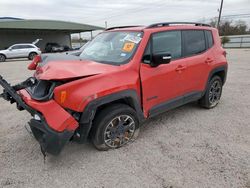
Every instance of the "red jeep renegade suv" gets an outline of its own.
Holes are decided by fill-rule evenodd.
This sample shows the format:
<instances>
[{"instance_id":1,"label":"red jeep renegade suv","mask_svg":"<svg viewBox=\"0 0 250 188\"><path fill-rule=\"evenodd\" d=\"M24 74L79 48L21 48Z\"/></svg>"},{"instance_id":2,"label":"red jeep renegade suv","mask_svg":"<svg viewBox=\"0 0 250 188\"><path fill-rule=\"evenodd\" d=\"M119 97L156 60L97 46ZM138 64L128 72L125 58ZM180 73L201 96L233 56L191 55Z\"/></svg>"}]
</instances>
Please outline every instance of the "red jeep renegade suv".
<instances>
[{"instance_id":1,"label":"red jeep renegade suv","mask_svg":"<svg viewBox=\"0 0 250 188\"><path fill-rule=\"evenodd\" d=\"M33 116L29 124L34 135L40 144L43 153L59 154L65 144L71 139L83 144L89 136L97 149L104 150L119 148L137 137L141 123L145 120L166 111L193 101L198 101L201 106L207 108L214 108L218 103L222 93L222 87L226 80L227 66L226 53L221 46L218 30L207 25L198 23L159 23L144 27L137 26L110 28L98 35L87 46L79 56L49 55L37 56L28 68L35 70L34 76L15 86L11 86L0 76L0 83L4 89L1 96L12 103L16 103L19 110L26 110Z\"/></svg>"}]
</instances>

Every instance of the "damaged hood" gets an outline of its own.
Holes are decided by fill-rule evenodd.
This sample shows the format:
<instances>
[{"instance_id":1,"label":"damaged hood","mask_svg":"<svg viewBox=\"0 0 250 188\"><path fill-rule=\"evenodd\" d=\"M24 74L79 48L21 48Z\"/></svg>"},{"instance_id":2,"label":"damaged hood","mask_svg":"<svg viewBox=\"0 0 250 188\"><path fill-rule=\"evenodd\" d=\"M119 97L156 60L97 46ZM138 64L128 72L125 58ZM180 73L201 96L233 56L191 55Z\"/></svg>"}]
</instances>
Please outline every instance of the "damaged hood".
<instances>
[{"instance_id":1,"label":"damaged hood","mask_svg":"<svg viewBox=\"0 0 250 188\"><path fill-rule=\"evenodd\" d=\"M46 59L42 58L42 61L37 68L35 73L35 77L42 80L61 80L77 78L83 77L87 77L91 76L105 73L109 73L118 69L120 67L118 66L110 65L101 63L93 62L95 61L82 60L78 57L69 57L69 55L68 54L66 59L63 55L59 56L57 55L58 59L55 56L47 58Z\"/></svg>"}]
</instances>

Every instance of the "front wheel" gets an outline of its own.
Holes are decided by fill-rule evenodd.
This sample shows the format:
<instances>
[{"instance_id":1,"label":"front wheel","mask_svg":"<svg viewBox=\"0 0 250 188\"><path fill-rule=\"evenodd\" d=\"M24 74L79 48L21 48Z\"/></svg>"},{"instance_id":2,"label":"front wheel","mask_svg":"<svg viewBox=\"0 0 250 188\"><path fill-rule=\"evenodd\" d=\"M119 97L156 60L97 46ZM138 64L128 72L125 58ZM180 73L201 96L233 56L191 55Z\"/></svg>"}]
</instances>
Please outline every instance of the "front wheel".
<instances>
[{"instance_id":1,"label":"front wheel","mask_svg":"<svg viewBox=\"0 0 250 188\"><path fill-rule=\"evenodd\" d=\"M6 57L4 55L0 54L0 62L4 62L6 59Z\"/></svg>"},{"instance_id":2,"label":"front wheel","mask_svg":"<svg viewBox=\"0 0 250 188\"><path fill-rule=\"evenodd\" d=\"M98 150L102 150L115 149L121 147L137 138L139 133L139 122L135 111L130 107L126 105L122 104L115 104L101 111L97 116L93 123L92 138L93 143Z\"/></svg>"},{"instance_id":3,"label":"front wheel","mask_svg":"<svg viewBox=\"0 0 250 188\"><path fill-rule=\"evenodd\" d=\"M199 104L203 107L210 109L210 108L214 108L219 103L221 96L222 92L222 88L223 86L221 78L218 76L214 76L209 82L208 87L204 96L199 100Z\"/></svg>"}]
</instances>

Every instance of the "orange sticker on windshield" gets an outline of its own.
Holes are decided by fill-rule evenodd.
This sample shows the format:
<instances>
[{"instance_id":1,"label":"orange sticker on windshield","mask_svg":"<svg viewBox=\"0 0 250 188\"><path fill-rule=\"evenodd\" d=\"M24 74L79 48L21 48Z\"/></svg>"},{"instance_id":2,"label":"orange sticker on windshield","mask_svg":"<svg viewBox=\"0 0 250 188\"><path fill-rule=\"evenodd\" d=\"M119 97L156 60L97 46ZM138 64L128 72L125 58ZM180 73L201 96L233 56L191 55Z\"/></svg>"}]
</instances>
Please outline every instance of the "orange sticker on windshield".
<instances>
[{"instance_id":1,"label":"orange sticker on windshield","mask_svg":"<svg viewBox=\"0 0 250 188\"><path fill-rule=\"evenodd\" d=\"M135 45L135 43L131 42L126 42L124 45L122 50L125 52L131 52L133 49Z\"/></svg>"}]
</instances>

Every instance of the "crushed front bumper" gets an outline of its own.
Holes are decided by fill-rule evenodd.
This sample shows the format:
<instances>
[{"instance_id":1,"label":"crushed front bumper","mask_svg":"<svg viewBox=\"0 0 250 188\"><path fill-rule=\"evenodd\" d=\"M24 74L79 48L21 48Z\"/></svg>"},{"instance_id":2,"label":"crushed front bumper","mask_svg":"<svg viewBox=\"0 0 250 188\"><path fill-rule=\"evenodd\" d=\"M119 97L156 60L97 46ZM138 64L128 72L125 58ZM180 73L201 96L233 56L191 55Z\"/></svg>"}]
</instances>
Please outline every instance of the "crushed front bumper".
<instances>
[{"instance_id":1,"label":"crushed front bumper","mask_svg":"<svg viewBox=\"0 0 250 188\"><path fill-rule=\"evenodd\" d=\"M73 135L74 133L75 132L66 130L62 132L57 132L51 129L44 120L40 121L33 119L32 118L29 122L30 127L34 136L39 143L41 147L42 152L45 153L47 152L53 155L58 155L61 151L62 149L65 145L70 139Z\"/></svg>"},{"instance_id":2,"label":"crushed front bumper","mask_svg":"<svg viewBox=\"0 0 250 188\"><path fill-rule=\"evenodd\" d=\"M26 110L34 117L30 120L29 124L34 135L36 139L39 143L41 147L43 154L48 153L55 155L59 154L64 146L70 139L73 135L78 126L78 122L66 111L58 104L53 100L48 101L44 102L40 102L32 99L29 94L25 89L21 88L21 91L16 91L14 85L13 87L6 81L0 76L0 85L4 88L3 92L0 96L11 103L16 103L18 110Z\"/></svg>"}]
</instances>

